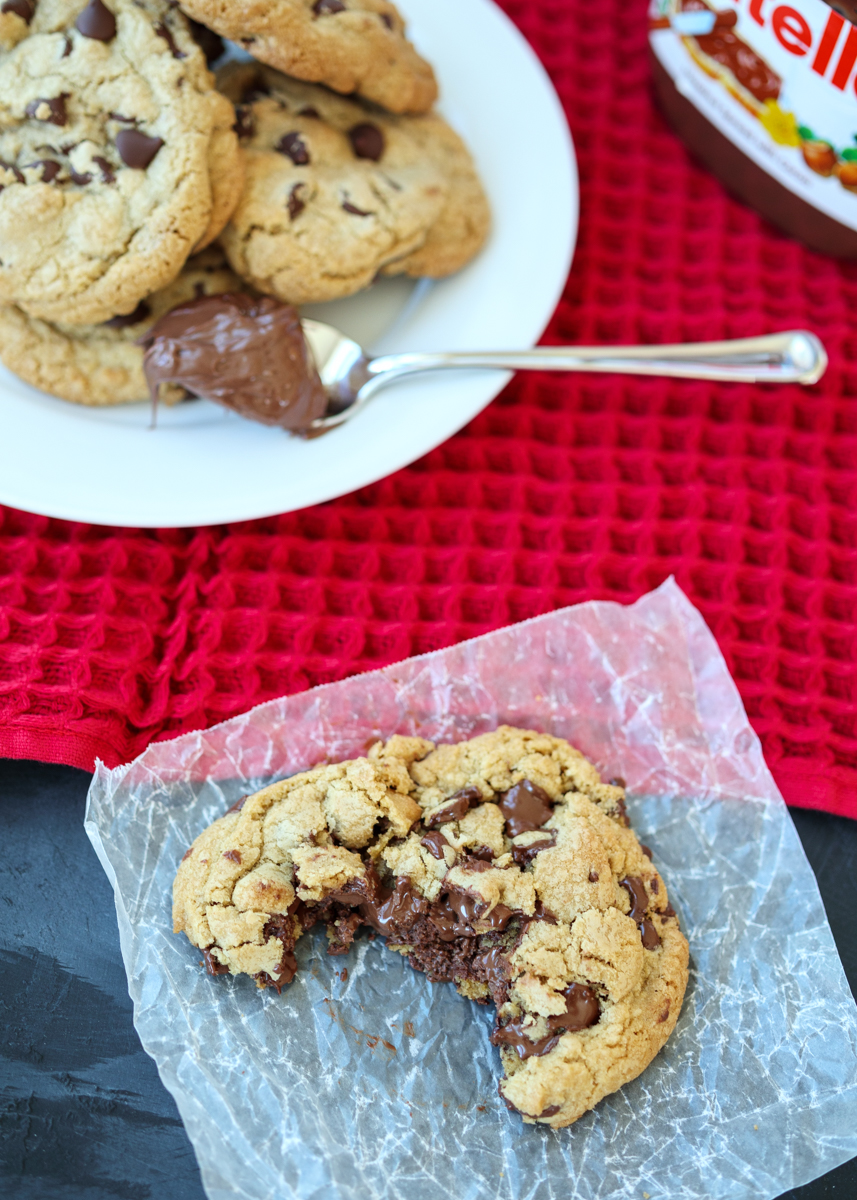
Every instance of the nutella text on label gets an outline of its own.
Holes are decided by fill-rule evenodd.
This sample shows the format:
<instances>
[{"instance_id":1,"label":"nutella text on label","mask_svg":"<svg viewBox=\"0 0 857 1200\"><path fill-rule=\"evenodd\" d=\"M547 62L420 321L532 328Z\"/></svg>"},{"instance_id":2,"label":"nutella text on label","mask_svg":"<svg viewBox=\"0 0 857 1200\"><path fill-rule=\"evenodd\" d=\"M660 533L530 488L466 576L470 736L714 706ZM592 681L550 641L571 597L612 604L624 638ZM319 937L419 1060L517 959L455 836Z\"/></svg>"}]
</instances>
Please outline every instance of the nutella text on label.
<instances>
[{"instance_id":1,"label":"nutella text on label","mask_svg":"<svg viewBox=\"0 0 857 1200\"><path fill-rule=\"evenodd\" d=\"M822 0L732 0L719 6L712 0L650 0L650 41L653 53L679 93L742 152L782 186L827 217L857 231L857 27Z\"/></svg>"}]
</instances>

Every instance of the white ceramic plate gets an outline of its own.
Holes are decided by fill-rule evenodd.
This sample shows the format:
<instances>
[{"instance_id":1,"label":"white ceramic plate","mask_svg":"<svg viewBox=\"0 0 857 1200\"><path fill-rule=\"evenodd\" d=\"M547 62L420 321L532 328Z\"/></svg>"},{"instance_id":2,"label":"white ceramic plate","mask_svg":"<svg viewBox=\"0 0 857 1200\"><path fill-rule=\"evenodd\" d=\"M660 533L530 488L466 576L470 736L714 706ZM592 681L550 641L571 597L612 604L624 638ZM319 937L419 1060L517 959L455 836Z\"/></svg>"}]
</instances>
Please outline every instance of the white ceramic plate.
<instances>
[{"instance_id":1,"label":"white ceramic plate","mask_svg":"<svg viewBox=\"0 0 857 1200\"><path fill-rule=\"evenodd\" d=\"M250 519L313 505L364 486L417 459L458 430L496 395L508 377L498 372L437 373L401 381L382 391L351 423L321 438L307 442L247 421L205 400L161 411L153 431L147 404L95 410L74 406L33 389L0 367L0 503L47 515L102 524L132 526L197 526ZM400 0L414 42L436 67L442 92L441 110L471 146L492 204L494 225L489 245L461 274L437 283L390 280L354 297L305 310L335 325L373 351L518 348L534 345L557 304L569 268L577 230L578 190L574 153L565 118L548 78L528 44L491 0Z\"/></svg>"}]
</instances>

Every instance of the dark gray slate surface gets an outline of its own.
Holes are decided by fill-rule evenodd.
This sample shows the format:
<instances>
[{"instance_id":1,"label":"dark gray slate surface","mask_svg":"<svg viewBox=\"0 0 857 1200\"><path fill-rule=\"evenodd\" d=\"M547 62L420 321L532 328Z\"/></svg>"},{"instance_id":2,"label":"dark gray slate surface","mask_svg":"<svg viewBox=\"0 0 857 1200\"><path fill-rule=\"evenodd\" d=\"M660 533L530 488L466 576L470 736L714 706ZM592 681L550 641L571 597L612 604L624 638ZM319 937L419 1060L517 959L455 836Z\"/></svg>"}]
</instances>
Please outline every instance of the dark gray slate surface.
<instances>
[{"instance_id":1,"label":"dark gray slate surface","mask_svg":"<svg viewBox=\"0 0 857 1200\"><path fill-rule=\"evenodd\" d=\"M173 1102L136 1037L122 964L111 889L81 826L89 776L71 768L0 759L0 1176L0 1195L11 1200L205 1200L196 1161ZM817 876L848 979L857 997L857 917L854 882L857 877L857 822L792 809L797 827ZM853 1200L857 1195L857 1158L810 1185L787 1193L789 1200Z\"/></svg>"}]
</instances>

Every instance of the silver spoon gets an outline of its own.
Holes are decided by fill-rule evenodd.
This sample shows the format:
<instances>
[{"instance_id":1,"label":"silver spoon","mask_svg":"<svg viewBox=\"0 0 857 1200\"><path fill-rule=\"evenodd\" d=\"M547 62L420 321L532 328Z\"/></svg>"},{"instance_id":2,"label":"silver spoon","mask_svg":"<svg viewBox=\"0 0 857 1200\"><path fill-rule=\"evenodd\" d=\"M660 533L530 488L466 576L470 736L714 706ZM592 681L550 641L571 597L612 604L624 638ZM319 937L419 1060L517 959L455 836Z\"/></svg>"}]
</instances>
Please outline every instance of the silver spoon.
<instances>
[{"instance_id":1,"label":"silver spoon","mask_svg":"<svg viewBox=\"0 0 857 1200\"><path fill-rule=\"evenodd\" d=\"M320 432L334 428L355 416L380 387L402 376L426 370L473 368L485 369L602 372L736 382L797 383L808 385L819 381L829 362L821 339L808 331L795 331L738 340L674 345L601 347L542 347L521 351L410 353L368 357L361 346L327 324L304 318L302 327L330 402L327 415L314 421L310 430Z\"/></svg>"}]
</instances>

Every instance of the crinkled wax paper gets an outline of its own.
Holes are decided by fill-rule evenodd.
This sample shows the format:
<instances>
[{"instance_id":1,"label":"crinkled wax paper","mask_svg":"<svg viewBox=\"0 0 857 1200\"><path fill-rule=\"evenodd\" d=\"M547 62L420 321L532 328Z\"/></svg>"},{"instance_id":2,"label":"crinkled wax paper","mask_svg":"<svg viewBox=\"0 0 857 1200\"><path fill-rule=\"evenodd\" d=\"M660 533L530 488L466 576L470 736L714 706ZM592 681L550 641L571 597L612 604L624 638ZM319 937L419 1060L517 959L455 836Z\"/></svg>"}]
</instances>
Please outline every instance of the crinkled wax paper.
<instances>
[{"instance_id":1,"label":"crinkled wax paper","mask_svg":"<svg viewBox=\"0 0 857 1200\"><path fill-rule=\"evenodd\" d=\"M213 729L153 745L135 762L112 771L99 767L91 788L85 826L115 889L121 941L140 1039L176 1100L196 1151L208 1197L447 1200L556 1200L770 1198L857 1155L857 1015L810 868L712 635L676 585L670 582L630 607L589 602L373 673L263 705ZM691 977L683 1011L671 1041L644 1074L564 1131L524 1125L497 1096L499 1057L488 1041L492 1012L461 998L449 984L431 984L378 940L360 940L347 957L328 957L323 930L298 943L299 975L282 996L257 990L251 979L205 976L199 951L171 931L171 885L179 858L200 830L249 789L317 763L360 754L369 738L403 731L451 741L492 729L502 721L567 737L608 773L628 780L633 826L653 850L691 945Z\"/></svg>"}]
</instances>

